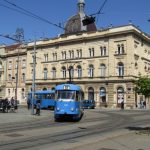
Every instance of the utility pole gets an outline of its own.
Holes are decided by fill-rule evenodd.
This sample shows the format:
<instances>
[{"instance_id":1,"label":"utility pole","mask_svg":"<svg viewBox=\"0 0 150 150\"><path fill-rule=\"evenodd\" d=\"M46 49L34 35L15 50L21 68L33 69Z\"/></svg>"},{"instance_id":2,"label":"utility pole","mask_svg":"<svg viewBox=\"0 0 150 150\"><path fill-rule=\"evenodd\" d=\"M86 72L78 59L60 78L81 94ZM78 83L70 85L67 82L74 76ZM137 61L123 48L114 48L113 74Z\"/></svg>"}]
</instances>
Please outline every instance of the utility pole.
<instances>
[{"instance_id":1,"label":"utility pole","mask_svg":"<svg viewBox=\"0 0 150 150\"><path fill-rule=\"evenodd\" d=\"M35 71L36 63L36 39L34 42L34 46L33 59L33 73L32 80L33 78L32 87L32 104L31 115L34 115L34 107L35 93L35 83L36 69Z\"/></svg>"}]
</instances>

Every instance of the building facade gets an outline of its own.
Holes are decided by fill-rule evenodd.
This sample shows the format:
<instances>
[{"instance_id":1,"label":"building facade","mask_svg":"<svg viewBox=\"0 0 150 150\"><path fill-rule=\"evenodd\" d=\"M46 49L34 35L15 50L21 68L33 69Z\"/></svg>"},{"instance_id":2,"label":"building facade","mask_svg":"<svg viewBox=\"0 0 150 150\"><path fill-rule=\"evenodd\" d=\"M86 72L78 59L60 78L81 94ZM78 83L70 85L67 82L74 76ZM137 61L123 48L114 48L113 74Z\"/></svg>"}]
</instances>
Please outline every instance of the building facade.
<instances>
[{"instance_id":1,"label":"building facade","mask_svg":"<svg viewBox=\"0 0 150 150\"><path fill-rule=\"evenodd\" d=\"M79 32L75 34L65 34L53 39L37 41L36 46L36 62L35 69L36 67L35 78L36 78L35 85L36 90L43 89L52 89L58 84L66 82L69 80L69 74L68 69L70 69L71 78L74 83L80 85L84 91L85 99L94 99L98 106L115 108L120 106L121 101L124 101L125 107L128 108L133 108L137 106L139 102L139 96L133 91L134 85L132 81L136 79L140 75L150 75L150 38L140 30L136 27L132 25L123 26L117 27L94 31L84 32ZM26 87L27 91L30 91L32 87L33 69L33 55L34 43L29 43L27 49L27 64L28 68L26 74ZM150 105L150 102L147 101L147 105Z\"/></svg>"},{"instance_id":2,"label":"building facade","mask_svg":"<svg viewBox=\"0 0 150 150\"><path fill-rule=\"evenodd\" d=\"M0 99L4 98L5 96L6 81L6 62L5 49L5 45L1 45L0 48Z\"/></svg>"},{"instance_id":3,"label":"building facade","mask_svg":"<svg viewBox=\"0 0 150 150\"><path fill-rule=\"evenodd\" d=\"M84 94L84 99L95 99L97 107L105 107L116 108L120 107L122 101L124 102L125 108L135 108L139 103L141 95L134 92L134 87L133 80L137 80L138 76L150 76L150 37L135 26L131 24L118 27L112 27L97 30L95 23L93 22L89 24L83 25L83 20L91 18L84 13L85 4L84 0L78 0L77 6L78 10L77 14L68 19L65 28L65 33L55 38L41 40L34 42L30 42L27 46L21 45L13 45L5 47L6 75L6 89L5 94L8 98L17 96L17 99L22 103L24 103L28 92L32 90L54 89L56 85L70 81L82 87ZM146 101L148 107L150 107L150 101ZM35 87L32 86L35 81Z\"/></svg>"},{"instance_id":4,"label":"building facade","mask_svg":"<svg viewBox=\"0 0 150 150\"><path fill-rule=\"evenodd\" d=\"M26 74L26 47L23 45L18 44L14 44L14 45L7 46L5 47L6 63L6 89L5 96L10 99L12 97L16 98L20 103L24 103L26 94L25 96L26 90L25 86Z\"/></svg>"}]
</instances>

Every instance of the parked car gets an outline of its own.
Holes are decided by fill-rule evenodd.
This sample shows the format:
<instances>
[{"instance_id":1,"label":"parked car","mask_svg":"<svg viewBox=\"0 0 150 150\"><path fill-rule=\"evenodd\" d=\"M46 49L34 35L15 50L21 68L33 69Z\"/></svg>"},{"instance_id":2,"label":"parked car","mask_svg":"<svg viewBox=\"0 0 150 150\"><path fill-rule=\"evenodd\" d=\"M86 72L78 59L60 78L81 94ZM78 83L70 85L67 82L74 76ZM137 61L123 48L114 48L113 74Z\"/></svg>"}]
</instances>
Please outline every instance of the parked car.
<instances>
[{"instance_id":1,"label":"parked car","mask_svg":"<svg viewBox=\"0 0 150 150\"><path fill-rule=\"evenodd\" d=\"M88 109L94 109L95 107L95 101L93 100L83 100L83 108Z\"/></svg>"}]
</instances>

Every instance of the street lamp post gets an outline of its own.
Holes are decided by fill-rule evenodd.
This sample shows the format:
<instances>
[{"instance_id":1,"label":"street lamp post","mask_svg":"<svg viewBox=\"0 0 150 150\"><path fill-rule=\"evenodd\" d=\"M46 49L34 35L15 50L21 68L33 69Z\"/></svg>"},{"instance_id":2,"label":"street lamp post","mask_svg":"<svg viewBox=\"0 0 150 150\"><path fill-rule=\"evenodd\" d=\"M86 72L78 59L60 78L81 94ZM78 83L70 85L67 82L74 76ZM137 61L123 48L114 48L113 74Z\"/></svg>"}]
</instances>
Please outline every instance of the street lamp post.
<instances>
[{"instance_id":1,"label":"street lamp post","mask_svg":"<svg viewBox=\"0 0 150 150\"><path fill-rule=\"evenodd\" d=\"M72 72L71 72L73 67L76 65L74 64L77 64L83 61L67 61L62 63L63 64L64 64L68 63L66 64L70 63L71 63L71 64L68 69L69 75L69 83L72 83ZM73 62L73 65L72 64Z\"/></svg>"}]
</instances>

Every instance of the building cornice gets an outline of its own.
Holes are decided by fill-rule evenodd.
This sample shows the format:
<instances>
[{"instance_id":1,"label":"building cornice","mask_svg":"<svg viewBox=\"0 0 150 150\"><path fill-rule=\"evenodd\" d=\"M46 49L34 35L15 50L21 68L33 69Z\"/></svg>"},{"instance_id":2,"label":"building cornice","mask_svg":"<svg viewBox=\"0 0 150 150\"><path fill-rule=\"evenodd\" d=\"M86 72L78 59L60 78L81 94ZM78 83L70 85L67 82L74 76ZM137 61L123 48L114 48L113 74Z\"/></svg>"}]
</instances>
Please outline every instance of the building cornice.
<instances>
[{"instance_id":1,"label":"building cornice","mask_svg":"<svg viewBox=\"0 0 150 150\"><path fill-rule=\"evenodd\" d=\"M58 45L67 44L73 42L84 42L88 40L92 40L102 38L107 38L113 36L125 34L136 34L136 35L141 37L144 41L145 40L150 43L150 36L143 32L135 26L133 25L127 25L125 26L113 27L105 29L101 29L93 32L80 32L80 35L79 33L68 35L58 36L60 37L49 39L38 41L36 42L36 46L37 48L49 46L53 46L51 47ZM28 44L27 48L28 50L33 49L34 45L34 42L32 42Z\"/></svg>"}]
</instances>

